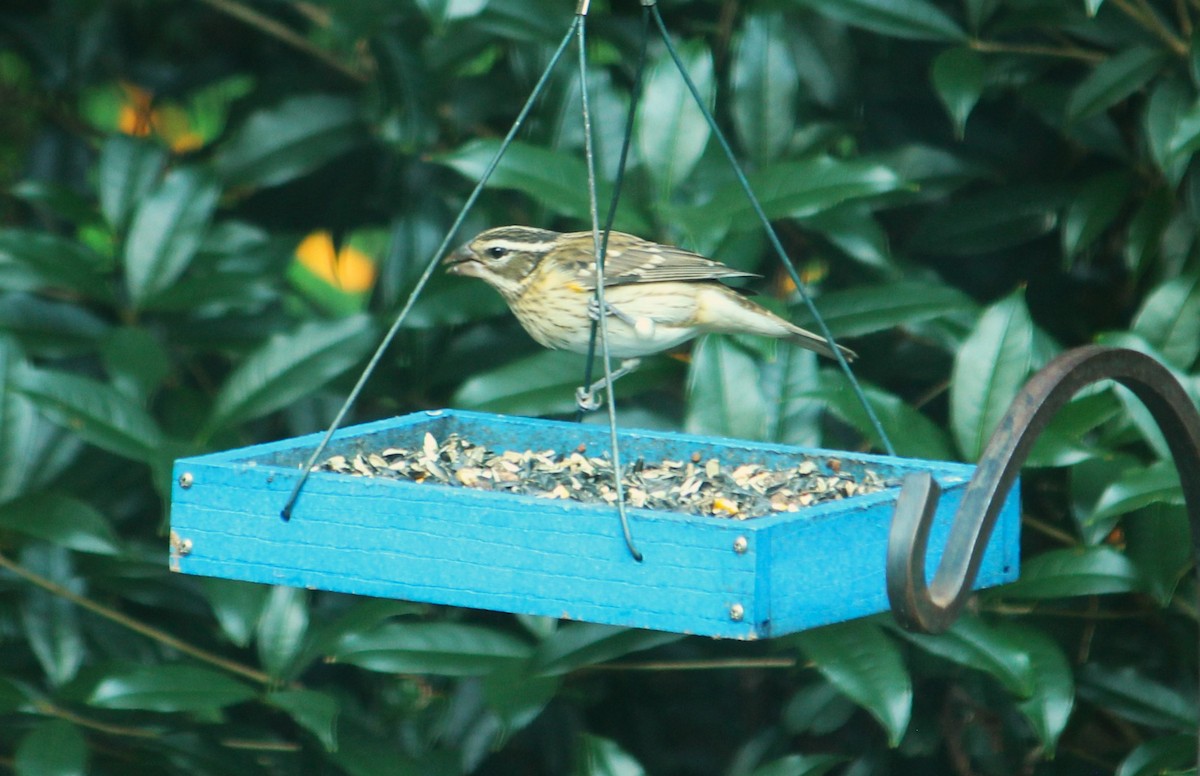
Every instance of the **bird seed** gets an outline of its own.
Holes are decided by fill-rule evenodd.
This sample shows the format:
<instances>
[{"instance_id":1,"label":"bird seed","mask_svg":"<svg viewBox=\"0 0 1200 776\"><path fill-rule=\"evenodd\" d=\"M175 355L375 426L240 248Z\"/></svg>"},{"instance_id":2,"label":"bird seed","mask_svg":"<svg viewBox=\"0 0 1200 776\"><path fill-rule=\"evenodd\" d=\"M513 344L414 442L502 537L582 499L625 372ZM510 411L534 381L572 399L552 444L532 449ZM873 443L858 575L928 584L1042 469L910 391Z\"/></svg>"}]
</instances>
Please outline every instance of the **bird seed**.
<instances>
[{"instance_id":1,"label":"bird seed","mask_svg":"<svg viewBox=\"0 0 1200 776\"><path fill-rule=\"evenodd\" d=\"M899 482L868 469L846 466L839 460L806 458L793 466L775 468L756 463L730 464L694 453L686 460L647 461L640 457L624 468L623 484L628 505L639 508L743 519L796 511L804 507L897 487ZM611 462L607 455L587 456L585 445L564 454L553 450L495 451L453 433L440 442L428 432L417 449L396 447L331 457L313 467L313 471L404 480L591 503L615 503Z\"/></svg>"}]
</instances>

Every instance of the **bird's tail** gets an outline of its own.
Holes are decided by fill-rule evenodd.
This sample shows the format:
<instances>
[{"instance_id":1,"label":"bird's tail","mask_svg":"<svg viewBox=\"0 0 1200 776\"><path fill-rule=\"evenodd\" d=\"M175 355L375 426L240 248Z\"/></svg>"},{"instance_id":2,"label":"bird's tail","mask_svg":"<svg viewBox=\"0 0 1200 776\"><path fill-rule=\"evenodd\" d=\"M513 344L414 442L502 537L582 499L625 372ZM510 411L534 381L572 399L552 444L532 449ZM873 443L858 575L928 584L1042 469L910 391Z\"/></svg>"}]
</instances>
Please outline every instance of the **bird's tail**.
<instances>
[{"instance_id":1,"label":"bird's tail","mask_svg":"<svg viewBox=\"0 0 1200 776\"><path fill-rule=\"evenodd\" d=\"M811 350L829 358L836 358L834 351L829 342L824 337L794 326L794 330L788 341L801 347ZM856 352L841 345L836 346L848 362L856 360L858 356Z\"/></svg>"}]
</instances>

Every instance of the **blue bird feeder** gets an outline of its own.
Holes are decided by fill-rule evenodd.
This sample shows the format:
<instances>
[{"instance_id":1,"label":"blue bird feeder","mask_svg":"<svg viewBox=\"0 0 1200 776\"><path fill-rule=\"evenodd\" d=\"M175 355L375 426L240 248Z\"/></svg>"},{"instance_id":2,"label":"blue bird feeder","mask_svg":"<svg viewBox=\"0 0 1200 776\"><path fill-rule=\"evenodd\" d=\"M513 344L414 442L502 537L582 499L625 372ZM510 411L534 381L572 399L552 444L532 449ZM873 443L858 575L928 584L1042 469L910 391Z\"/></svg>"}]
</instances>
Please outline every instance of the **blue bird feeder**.
<instances>
[{"instance_id":1,"label":"blue bird feeder","mask_svg":"<svg viewBox=\"0 0 1200 776\"><path fill-rule=\"evenodd\" d=\"M289 521L281 520L280 511L320 434L178 460L172 497L171 568L183 573L735 639L767 638L888 610L885 574L888 538L899 487L746 520L629 508L628 517L646 557L640 564L629 556L613 506L384 478L313 471ZM975 467L961 464L846 453L654 431L621 430L618 438L624 460L716 459L731 466L752 463L783 469L805 459L851 471L868 469L893 482L912 472L929 472L943 491L932 526L928 570L937 568L952 519ZM440 440L453 433L498 451L573 450L585 444L589 457L608 453L608 429L595 426L453 410L423 412L343 429L332 436L329 455L398 447L420 449L427 431ZM1018 576L1019 501L1014 487L1005 500L975 582L976 589L1011 582Z\"/></svg>"}]
</instances>

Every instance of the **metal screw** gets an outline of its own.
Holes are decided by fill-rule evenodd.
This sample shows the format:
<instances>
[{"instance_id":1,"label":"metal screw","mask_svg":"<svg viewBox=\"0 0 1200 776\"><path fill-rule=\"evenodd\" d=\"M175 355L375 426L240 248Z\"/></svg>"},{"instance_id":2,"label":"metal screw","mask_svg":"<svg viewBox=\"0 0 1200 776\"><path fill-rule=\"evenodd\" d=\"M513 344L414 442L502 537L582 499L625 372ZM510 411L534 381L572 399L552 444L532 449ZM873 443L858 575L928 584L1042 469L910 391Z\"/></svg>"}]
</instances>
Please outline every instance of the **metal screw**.
<instances>
[{"instance_id":1,"label":"metal screw","mask_svg":"<svg viewBox=\"0 0 1200 776\"><path fill-rule=\"evenodd\" d=\"M739 554L744 554L748 548L748 541L745 536L738 536L733 543L733 550Z\"/></svg>"},{"instance_id":2,"label":"metal screw","mask_svg":"<svg viewBox=\"0 0 1200 776\"><path fill-rule=\"evenodd\" d=\"M184 472L179 477L178 482L181 488L188 489L194 484L194 476L189 472Z\"/></svg>"},{"instance_id":3,"label":"metal screw","mask_svg":"<svg viewBox=\"0 0 1200 776\"><path fill-rule=\"evenodd\" d=\"M729 610L729 616L732 621L739 622L743 620L744 616L744 607L739 603L734 603Z\"/></svg>"}]
</instances>

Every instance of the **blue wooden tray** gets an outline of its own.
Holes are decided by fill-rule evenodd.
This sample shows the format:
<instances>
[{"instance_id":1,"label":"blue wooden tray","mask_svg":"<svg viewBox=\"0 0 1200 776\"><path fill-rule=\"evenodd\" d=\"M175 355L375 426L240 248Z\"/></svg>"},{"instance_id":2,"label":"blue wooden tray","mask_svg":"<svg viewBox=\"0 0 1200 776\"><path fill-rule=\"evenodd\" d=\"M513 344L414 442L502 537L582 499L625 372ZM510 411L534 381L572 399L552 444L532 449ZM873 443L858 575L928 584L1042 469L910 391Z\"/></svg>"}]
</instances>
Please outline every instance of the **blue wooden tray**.
<instances>
[{"instance_id":1,"label":"blue wooden tray","mask_svg":"<svg viewBox=\"0 0 1200 776\"><path fill-rule=\"evenodd\" d=\"M741 520L630 508L631 531L646 560L638 564L627 552L615 508L457 487L313 472L288 523L279 512L320 434L177 460L171 510L171 568L184 573L746 640L774 636L887 610L885 558L888 533L898 488L817 505L794 512ZM939 561L948 527L974 466L817 450L671 433L628 430L619 433L623 460L686 460L695 453L733 464L794 465L801 454L838 459L843 467L867 466L885 478L929 470L944 490L932 534L930 569ZM590 456L608 451L607 427L447 410L426 412L343 429L332 439L330 455L392 447L419 447L427 430L440 440L452 432L498 450L573 450L584 443ZM988 587L1015 580L1018 573L1019 504L1014 494L1004 504L975 586Z\"/></svg>"}]
</instances>

